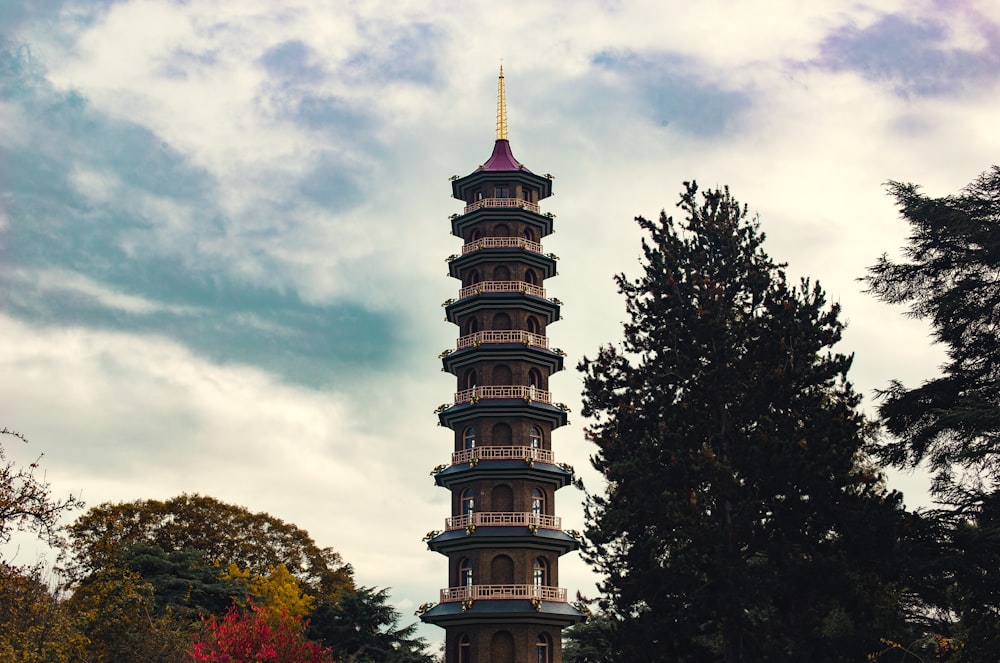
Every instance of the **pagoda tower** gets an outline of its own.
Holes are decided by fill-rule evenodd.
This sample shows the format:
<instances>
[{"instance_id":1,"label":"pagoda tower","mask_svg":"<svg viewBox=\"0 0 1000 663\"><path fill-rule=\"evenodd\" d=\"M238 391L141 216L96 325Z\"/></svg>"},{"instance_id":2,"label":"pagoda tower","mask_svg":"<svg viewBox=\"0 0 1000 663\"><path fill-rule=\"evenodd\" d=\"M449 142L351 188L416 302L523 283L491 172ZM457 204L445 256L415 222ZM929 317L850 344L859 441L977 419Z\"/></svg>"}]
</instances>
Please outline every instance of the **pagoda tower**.
<instances>
[{"instance_id":1,"label":"pagoda tower","mask_svg":"<svg viewBox=\"0 0 1000 663\"><path fill-rule=\"evenodd\" d=\"M448 558L448 582L436 606L423 608L421 620L446 628L446 663L561 663L561 629L581 620L585 615L567 601L567 590L558 587L558 558L578 547L577 539L562 530L560 518L555 515L555 492L572 481L572 467L557 463L552 449L552 431L567 423L567 407L553 402L549 389L549 376L563 369L563 352L549 345L547 327L560 319L560 301L545 294L544 280L556 275L556 255L544 252L540 240L553 232L553 214L540 212L539 202L552 194L552 177L535 175L514 158L508 140L504 78L501 66L498 87L496 142L489 160L466 177L452 177L452 195L465 203L464 212L451 217L451 232L463 240L462 254L449 257L449 275L462 283L457 298L444 302L446 320L458 326L457 347L442 352L443 368L457 378L454 400L438 408L439 423L454 432L451 461L434 469L435 482L451 492L451 511L443 530L427 533L428 547Z\"/></svg>"}]
</instances>

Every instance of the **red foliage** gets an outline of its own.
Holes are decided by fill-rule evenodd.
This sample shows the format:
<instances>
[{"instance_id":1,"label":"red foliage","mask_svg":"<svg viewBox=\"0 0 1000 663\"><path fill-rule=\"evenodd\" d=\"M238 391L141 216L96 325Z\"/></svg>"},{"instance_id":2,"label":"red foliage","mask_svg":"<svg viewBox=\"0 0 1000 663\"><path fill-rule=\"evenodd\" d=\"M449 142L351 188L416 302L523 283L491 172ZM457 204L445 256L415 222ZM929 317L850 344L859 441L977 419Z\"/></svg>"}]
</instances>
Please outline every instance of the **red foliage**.
<instances>
[{"instance_id":1,"label":"red foliage","mask_svg":"<svg viewBox=\"0 0 1000 663\"><path fill-rule=\"evenodd\" d=\"M334 663L329 650L304 638L305 623L300 619L286 616L279 620L273 619L266 609L251 605L249 612L241 612L233 605L221 621L214 617L207 621L207 637L193 646L192 654L195 662L206 663Z\"/></svg>"}]
</instances>

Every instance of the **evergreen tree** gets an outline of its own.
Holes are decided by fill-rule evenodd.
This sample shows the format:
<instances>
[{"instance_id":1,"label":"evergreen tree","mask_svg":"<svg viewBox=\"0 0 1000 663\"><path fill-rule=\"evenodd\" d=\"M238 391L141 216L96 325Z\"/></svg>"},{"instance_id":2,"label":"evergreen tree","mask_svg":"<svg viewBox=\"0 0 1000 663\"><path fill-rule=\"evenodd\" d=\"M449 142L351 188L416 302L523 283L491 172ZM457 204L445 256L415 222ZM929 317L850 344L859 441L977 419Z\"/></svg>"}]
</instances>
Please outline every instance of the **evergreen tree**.
<instances>
[{"instance_id":1,"label":"evergreen tree","mask_svg":"<svg viewBox=\"0 0 1000 663\"><path fill-rule=\"evenodd\" d=\"M894 380L884 392L879 412L892 436L880 447L882 459L899 467L912 468L925 464L935 473L931 491L941 506L925 515L935 525L935 547L924 563L929 573L919 592L929 614L940 618L930 626L945 635L954 636L964 644L949 660L1000 661L1000 411L1000 201L1000 167L994 166L957 195L935 198L922 194L916 185L890 182L888 187L911 231L900 262L883 255L866 277L870 292L885 302L907 304L912 317L929 320L936 340L944 345L948 356L939 376L909 388Z\"/></svg>"},{"instance_id":2,"label":"evergreen tree","mask_svg":"<svg viewBox=\"0 0 1000 663\"><path fill-rule=\"evenodd\" d=\"M585 374L584 415L593 419L586 432L598 449L591 462L608 480L605 493L588 495L588 561L603 573L606 607L620 622L616 631L619 660L670 661L858 661L881 649L880 637L904 639L897 590L896 540L904 515L899 494L886 492L881 475L863 456L871 428L857 409L859 398L845 378L853 358L831 351L843 332L838 305L828 305L822 288L805 280L797 286L788 283L783 268L765 253L758 222L724 189L699 194L694 182L686 184L679 205L688 217L681 226L664 213L657 222L636 218L649 237L643 241L643 273L638 279L616 276L628 314L622 347L607 346L578 367Z\"/></svg>"}]
</instances>

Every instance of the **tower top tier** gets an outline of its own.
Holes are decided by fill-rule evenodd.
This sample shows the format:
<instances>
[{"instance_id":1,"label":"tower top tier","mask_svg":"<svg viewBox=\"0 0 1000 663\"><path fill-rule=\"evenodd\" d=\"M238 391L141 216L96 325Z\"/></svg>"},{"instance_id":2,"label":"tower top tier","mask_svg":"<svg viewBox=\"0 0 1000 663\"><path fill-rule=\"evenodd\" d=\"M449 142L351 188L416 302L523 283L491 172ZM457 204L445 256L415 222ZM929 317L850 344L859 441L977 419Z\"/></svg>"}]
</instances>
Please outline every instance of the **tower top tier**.
<instances>
[{"instance_id":1,"label":"tower top tier","mask_svg":"<svg viewBox=\"0 0 1000 663\"><path fill-rule=\"evenodd\" d=\"M453 179L453 196L467 202L471 201L470 192L489 182L500 184L507 182L530 186L538 191L538 200L548 197L552 193L551 176L540 176L533 173L515 158L512 152L508 138L507 109L503 70L501 65L498 82L496 140L491 154L488 160L467 176Z\"/></svg>"}]
</instances>

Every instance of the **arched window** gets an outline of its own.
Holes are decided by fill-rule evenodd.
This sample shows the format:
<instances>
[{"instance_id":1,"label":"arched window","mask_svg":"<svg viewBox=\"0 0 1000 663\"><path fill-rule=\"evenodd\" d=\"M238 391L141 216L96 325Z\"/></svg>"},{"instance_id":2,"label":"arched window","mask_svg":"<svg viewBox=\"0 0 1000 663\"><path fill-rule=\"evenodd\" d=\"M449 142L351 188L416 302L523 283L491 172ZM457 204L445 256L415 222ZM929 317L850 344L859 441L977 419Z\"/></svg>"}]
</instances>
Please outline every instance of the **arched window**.
<instances>
[{"instance_id":1,"label":"arched window","mask_svg":"<svg viewBox=\"0 0 1000 663\"><path fill-rule=\"evenodd\" d=\"M462 445L463 449L468 450L474 449L476 445L476 432L474 427L470 426L463 431L462 440Z\"/></svg>"},{"instance_id":2,"label":"arched window","mask_svg":"<svg viewBox=\"0 0 1000 663\"><path fill-rule=\"evenodd\" d=\"M470 235L470 242L474 242L481 238L482 234L480 230L477 228L473 229ZM481 194L479 194L480 198L481 200Z\"/></svg>"},{"instance_id":3,"label":"arched window","mask_svg":"<svg viewBox=\"0 0 1000 663\"><path fill-rule=\"evenodd\" d=\"M462 515L471 516L475 511L475 501L472 489L468 488L462 490L460 495L461 513Z\"/></svg>"},{"instance_id":4,"label":"arched window","mask_svg":"<svg viewBox=\"0 0 1000 663\"><path fill-rule=\"evenodd\" d=\"M492 328L495 330L510 330L512 325L511 318L507 313L499 312L494 315L492 319Z\"/></svg>"},{"instance_id":5,"label":"arched window","mask_svg":"<svg viewBox=\"0 0 1000 663\"><path fill-rule=\"evenodd\" d=\"M542 388L542 379L541 372L534 368L529 371L528 379L530 387L538 388L538 389Z\"/></svg>"},{"instance_id":6,"label":"arched window","mask_svg":"<svg viewBox=\"0 0 1000 663\"><path fill-rule=\"evenodd\" d=\"M494 280L501 281L509 281L511 276L510 269L503 265L501 265L494 268L493 275Z\"/></svg>"},{"instance_id":7,"label":"arched window","mask_svg":"<svg viewBox=\"0 0 1000 663\"><path fill-rule=\"evenodd\" d=\"M542 445L542 432L538 427L532 426L529 430L529 441L531 449L540 449Z\"/></svg>"},{"instance_id":8,"label":"arched window","mask_svg":"<svg viewBox=\"0 0 1000 663\"><path fill-rule=\"evenodd\" d=\"M551 659L551 641L548 635L544 633L540 633L536 642L536 663L550 663Z\"/></svg>"},{"instance_id":9,"label":"arched window","mask_svg":"<svg viewBox=\"0 0 1000 663\"><path fill-rule=\"evenodd\" d=\"M465 330L464 335L470 335L475 333L479 331L479 324L477 318L473 317L469 317L465 322Z\"/></svg>"},{"instance_id":10,"label":"arched window","mask_svg":"<svg viewBox=\"0 0 1000 663\"><path fill-rule=\"evenodd\" d=\"M541 326L537 318L533 316L527 316L527 328L528 332L535 334L541 334Z\"/></svg>"},{"instance_id":11,"label":"arched window","mask_svg":"<svg viewBox=\"0 0 1000 663\"><path fill-rule=\"evenodd\" d=\"M547 576L548 566L546 560L542 556L534 559L533 566L532 583L535 588L540 588L547 585Z\"/></svg>"},{"instance_id":12,"label":"arched window","mask_svg":"<svg viewBox=\"0 0 1000 663\"><path fill-rule=\"evenodd\" d=\"M510 231L509 227L505 224L499 224L494 227L492 232L493 236L505 238L510 236Z\"/></svg>"},{"instance_id":13,"label":"arched window","mask_svg":"<svg viewBox=\"0 0 1000 663\"><path fill-rule=\"evenodd\" d=\"M461 635L457 643L458 651L458 663L471 663L472 660L471 655L472 651L471 647L471 643L467 635Z\"/></svg>"},{"instance_id":14,"label":"arched window","mask_svg":"<svg viewBox=\"0 0 1000 663\"><path fill-rule=\"evenodd\" d=\"M464 389L474 389L477 385L477 375L475 369L471 369L466 372L464 382Z\"/></svg>"},{"instance_id":15,"label":"arched window","mask_svg":"<svg viewBox=\"0 0 1000 663\"><path fill-rule=\"evenodd\" d=\"M526 269L524 273L524 281L528 283L528 284L537 285L538 281L538 277L534 271L530 269Z\"/></svg>"},{"instance_id":16,"label":"arched window","mask_svg":"<svg viewBox=\"0 0 1000 663\"><path fill-rule=\"evenodd\" d=\"M466 273L463 284L466 287L477 284L482 280L480 274L477 270L473 270L467 273Z\"/></svg>"},{"instance_id":17,"label":"arched window","mask_svg":"<svg viewBox=\"0 0 1000 663\"><path fill-rule=\"evenodd\" d=\"M545 499L544 492L538 488L534 488L532 492L531 503L531 510L533 515L542 515L544 512L544 503Z\"/></svg>"},{"instance_id":18,"label":"arched window","mask_svg":"<svg viewBox=\"0 0 1000 663\"><path fill-rule=\"evenodd\" d=\"M471 560L468 558L464 558L460 561L459 572L459 584L461 587L470 588L473 584L473 569Z\"/></svg>"}]
</instances>

